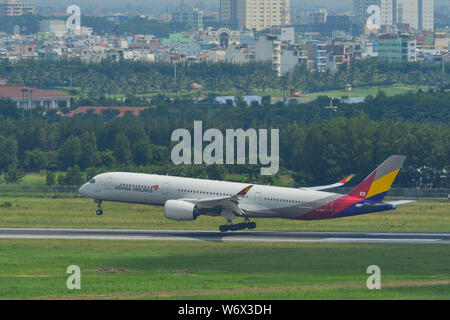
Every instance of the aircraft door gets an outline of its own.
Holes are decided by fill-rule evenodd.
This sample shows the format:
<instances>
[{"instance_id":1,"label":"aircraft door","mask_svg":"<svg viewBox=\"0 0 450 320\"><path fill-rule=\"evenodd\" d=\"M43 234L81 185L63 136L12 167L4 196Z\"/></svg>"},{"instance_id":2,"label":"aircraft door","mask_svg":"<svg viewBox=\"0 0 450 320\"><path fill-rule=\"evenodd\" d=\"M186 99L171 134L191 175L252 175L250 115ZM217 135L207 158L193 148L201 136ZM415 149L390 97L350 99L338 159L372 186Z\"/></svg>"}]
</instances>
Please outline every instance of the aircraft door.
<instances>
[{"instance_id":1,"label":"aircraft door","mask_svg":"<svg viewBox=\"0 0 450 320\"><path fill-rule=\"evenodd\" d=\"M164 196L165 195L167 196L169 193L169 185L168 183L164 183L162 188L162 192Z\"/></svg>"},{"instance_id":2,"label":"aircraft door","mask_svg":"<svg viewBox=\"0 0 450 320\"><path fill-rule=\"evenodd\" d=\"M255 197L256 203L261 204L261 200L262 196L260 192L257 192L255 195Z\"/></svg>"},{"instance_id":3,"label":"aircraft door","mask_svg":"<svg viewBox=\"0 0 450 320\"><path fill-rule=\"evenodd\" d=\"M333 201L331 201L327 203L326 206L326 211L328 212L332 212L333 210Z\"/></svg>"},{"instance_id":4,"label":"aircraft door","mask_svg":"<svg viewBox=\"0 0 450 320\"><path fill-rule=\"evenodd\" d=\"M106 191L107 190L111 190L113 187L113 180L111 176L110 176L106 178L104 187Z\"/></svg>"}]
</instances>

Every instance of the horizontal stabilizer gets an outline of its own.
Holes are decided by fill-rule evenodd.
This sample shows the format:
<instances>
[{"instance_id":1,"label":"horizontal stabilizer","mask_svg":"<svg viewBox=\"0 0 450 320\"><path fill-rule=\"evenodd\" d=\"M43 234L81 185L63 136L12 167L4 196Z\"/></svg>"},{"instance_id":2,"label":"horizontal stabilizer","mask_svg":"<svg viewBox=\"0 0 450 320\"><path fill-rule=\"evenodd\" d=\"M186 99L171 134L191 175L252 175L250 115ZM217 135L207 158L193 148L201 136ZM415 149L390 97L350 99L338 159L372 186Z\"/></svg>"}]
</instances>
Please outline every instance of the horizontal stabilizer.
<instances>
[{"instance_id":1,"label":"horizontal stabilizer","mask_svg":"<svg viewBox=\"0 0 450 320\"><path fill-rule=\"evenodd\" d=\"M387 204L390 204L394 206L395 207L399 206L400 205L411 203L417 202L414 200L399 200L397 201L387 202Z\"/></svg>"}]
</instances>

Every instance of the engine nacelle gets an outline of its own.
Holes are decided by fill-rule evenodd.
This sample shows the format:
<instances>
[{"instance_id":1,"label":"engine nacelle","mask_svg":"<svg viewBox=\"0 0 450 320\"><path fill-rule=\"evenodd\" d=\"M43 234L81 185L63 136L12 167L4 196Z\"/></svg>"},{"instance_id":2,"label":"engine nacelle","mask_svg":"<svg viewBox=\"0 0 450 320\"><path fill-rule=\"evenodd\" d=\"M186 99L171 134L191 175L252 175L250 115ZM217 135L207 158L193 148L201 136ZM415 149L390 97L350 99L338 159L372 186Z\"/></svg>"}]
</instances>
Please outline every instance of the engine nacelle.
<instances>
[{"instance_id":1,"label":"engine nacelle","mask_svg":"<svg viewBox=\"0 0 450 320\"><path fill-rule=\"evenodd\" d=\"M199 215L198 208L197 210L196 205L185 201L177 200L167 200L164 207L165 217L172 220L183 221L192 221L196 219Z\"/></svg>"}]
</instances>

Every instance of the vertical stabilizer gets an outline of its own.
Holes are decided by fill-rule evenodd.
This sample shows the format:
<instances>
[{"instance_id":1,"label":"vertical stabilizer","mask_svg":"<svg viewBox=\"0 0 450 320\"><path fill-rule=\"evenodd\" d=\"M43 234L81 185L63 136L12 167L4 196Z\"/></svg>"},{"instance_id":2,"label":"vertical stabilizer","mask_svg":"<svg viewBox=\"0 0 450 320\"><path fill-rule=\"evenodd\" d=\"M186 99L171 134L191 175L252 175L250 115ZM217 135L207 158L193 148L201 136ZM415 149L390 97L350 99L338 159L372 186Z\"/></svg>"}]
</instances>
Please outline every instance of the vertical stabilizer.
<instances>
[{"instance_id":1,"label":"vertical stabilizer","mask_svg":"<svg viewBox=\"0 0 450 320\"><path fill-rule=\"evenodd\" d=\"M397 155L393 155L386 160L364 180L347 195L358 198L372 200L372 201L381 202L391 187L407 156Z\"/></svg>"}]
</instances>

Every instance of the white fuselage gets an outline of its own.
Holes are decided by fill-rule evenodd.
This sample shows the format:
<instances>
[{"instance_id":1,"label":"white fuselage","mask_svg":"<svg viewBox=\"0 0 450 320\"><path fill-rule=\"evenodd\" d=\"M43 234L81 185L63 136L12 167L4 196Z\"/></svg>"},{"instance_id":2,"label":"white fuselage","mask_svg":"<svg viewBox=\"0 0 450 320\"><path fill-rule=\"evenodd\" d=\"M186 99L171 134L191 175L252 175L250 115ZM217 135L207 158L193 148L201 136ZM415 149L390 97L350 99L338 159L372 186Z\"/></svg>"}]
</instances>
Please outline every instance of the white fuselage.
<instances>
[{"instance_id":1,"label":"white fuselage","mask_svg":"<svg viewBox=\"0 0 450 320\"><path fill-rule=\"evenodd\" d=\"M167 176L147 174L115 172L98 175L80 189L80 193L87 197L97 200L144 204L163 206L168 200L199 199L197 200L215 199L234 196L250 184ZM255 185L239 202L239 206L250 217L280 218L295 219L306 213L318 208L325 211L334 209L327 206L342 195L306 189L286 188L270 186Z\"/></svg>"}]
</instances>

